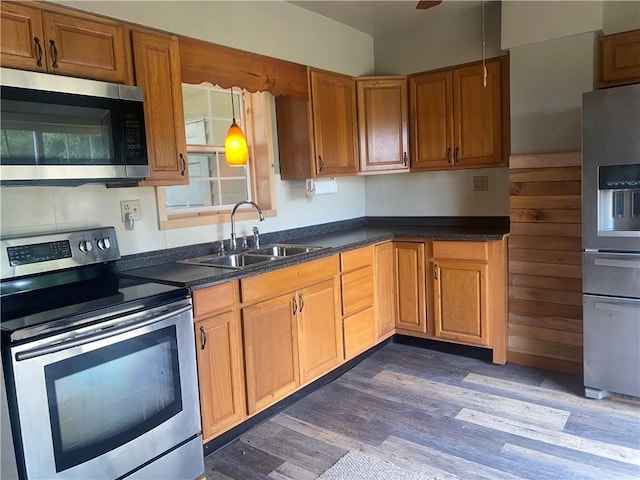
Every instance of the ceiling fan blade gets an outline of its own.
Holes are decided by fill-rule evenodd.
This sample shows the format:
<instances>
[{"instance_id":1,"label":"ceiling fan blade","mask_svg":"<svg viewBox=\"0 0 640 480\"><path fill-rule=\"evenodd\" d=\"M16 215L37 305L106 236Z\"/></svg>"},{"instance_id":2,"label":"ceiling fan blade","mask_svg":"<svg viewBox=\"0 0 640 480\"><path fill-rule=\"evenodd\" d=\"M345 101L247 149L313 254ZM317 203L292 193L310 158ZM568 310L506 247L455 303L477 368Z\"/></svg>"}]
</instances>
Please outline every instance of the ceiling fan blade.
<instances>
[{"instance_id":1,"label":"ceiling fan blade","mask_svg":"<svg viewBox=\"0 0 640 480\"><path fill-rule=\"evenodd\" d=\"M416 9L425 9L439 5L443 1L441 0L432 0L430 1L419 1L417 5L416 4Z\"/></svg>"}]
</instances>

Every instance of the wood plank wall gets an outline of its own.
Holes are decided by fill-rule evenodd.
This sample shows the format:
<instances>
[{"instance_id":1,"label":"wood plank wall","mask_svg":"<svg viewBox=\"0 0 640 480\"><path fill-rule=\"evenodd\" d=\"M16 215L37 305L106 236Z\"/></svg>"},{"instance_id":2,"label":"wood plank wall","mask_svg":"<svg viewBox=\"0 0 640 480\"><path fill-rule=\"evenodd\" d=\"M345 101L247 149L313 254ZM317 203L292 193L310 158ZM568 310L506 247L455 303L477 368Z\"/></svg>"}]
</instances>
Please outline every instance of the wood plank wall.
<instances>
[{"instance_id":1,"label":"wood plank wall","mask_svg":"<svg viewBox=\"0 0 640 480\"><path fill-rule=\"evenodd\" d=\"M509 317L508 360L513 363L578 374L582 374L582 290L581 253L582 249L581 230L581 153L531 155L515 155L510 157L510 206L511 234L509 238Z\"/></svg>"}]
</instances>

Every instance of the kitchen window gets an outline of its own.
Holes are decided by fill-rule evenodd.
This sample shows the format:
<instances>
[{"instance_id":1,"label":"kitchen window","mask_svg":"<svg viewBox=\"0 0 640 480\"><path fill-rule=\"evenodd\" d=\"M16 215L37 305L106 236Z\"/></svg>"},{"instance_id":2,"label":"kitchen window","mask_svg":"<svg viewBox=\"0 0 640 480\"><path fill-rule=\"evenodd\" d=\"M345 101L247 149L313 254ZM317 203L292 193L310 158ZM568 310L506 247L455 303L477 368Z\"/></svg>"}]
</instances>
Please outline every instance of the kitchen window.
<instances>
[{"instance_id":1,"label":"kitchen window","mask_svg":"<svg viewBox=\"0 0 640 480\"><path fill-rule=\"evenodd\" d=\"M273 172L273 139L271 118L272 98L268 93L250 94L234 87L233 94L235 118L245 134L249 147L249 160L247 165L242 167L227 166L224 149L224 141L233 116L230 90L219 88L209 84L189 85L183 86L183 98L189 169L189 185L157 187L158 206L161 229L180 228L191 226L229 222L229 212L235 204L244 200L252 200L260 205L266 216L275 216L271 191Z\"/></svg>"}]
</instances>

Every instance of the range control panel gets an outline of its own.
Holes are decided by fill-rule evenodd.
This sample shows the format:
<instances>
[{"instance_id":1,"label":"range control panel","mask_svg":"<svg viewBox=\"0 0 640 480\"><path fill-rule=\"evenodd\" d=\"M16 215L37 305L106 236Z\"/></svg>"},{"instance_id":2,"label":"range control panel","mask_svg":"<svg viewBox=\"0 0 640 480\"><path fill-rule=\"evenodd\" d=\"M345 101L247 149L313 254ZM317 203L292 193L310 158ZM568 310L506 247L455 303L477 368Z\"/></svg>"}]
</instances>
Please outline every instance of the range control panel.
<instances>
[{"instance_id":1,"label":"range control panel","mask_svg":"<svg viewBox=\"0 0 640 480\"><path fill-rule=\"evenodd\" d=\"M20 276L57 270L91 264L111 261L119 259L120 255L114 227L105 227L93 229L7 237L0 239L1 249L0 253L1 279L14 278Z\"/></svg>"}]
</instances>

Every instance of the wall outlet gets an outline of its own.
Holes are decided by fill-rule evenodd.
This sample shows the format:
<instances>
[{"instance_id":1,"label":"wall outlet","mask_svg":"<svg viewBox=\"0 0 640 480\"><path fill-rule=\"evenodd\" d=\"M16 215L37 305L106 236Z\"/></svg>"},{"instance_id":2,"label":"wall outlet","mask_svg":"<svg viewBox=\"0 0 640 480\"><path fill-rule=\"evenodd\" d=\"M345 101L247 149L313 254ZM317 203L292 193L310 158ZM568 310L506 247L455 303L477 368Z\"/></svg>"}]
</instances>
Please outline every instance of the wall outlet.
<instances>
[{"instance_id":1,"label":"wall outlet","mask_svg":"<svg viewBox=\"0 0 640 480\"><path fill-rule=\"evenodd\" d=\"M126 214L130 212L133 217L133 220L140 221L141 217L140 200L126 200L120 202L121 206L121 214L122 220L124 223Z\"/></svg>"},{"instance_id":2,"label":"wall outlet","mask_svg":"<svg viewBox=\"0 0 640 480\"><path fill-rule=\"evenodd\" d=\"M488 191L488 176L473 176L473 191Z\"/></svg>"}]
</instances>

